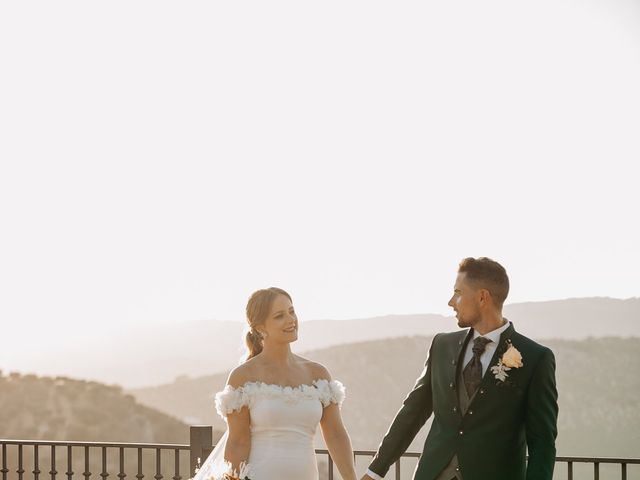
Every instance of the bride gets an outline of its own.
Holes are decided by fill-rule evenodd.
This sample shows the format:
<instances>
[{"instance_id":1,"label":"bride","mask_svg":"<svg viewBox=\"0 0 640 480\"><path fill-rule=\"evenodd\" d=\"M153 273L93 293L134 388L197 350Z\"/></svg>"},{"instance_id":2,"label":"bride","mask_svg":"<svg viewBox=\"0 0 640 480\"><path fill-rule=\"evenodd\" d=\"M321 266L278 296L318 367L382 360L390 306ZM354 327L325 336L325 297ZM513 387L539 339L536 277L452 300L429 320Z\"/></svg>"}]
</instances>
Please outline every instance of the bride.
<instances>
[{"instance_id":1,"label":"bride","mask_svg":"<svg viewBox=\"0 0 640 480\"><path fill-rule=\"evenodd\" d=\"M298 320L289 294L281 289L272 287L254 292L248 301L246 312L249 329L246 340L249 353L246 361L231 372L224 390L216 394L216 410L227 422L227 431L212 453L197 473L193 480L245 479L256 480L319 480L314 445L314 436L319 423L329 452L344 480L356 480L353 452L350 439L343 424L339 408L345 396L344 385L332 379L326 367L291 353L290 344L298 338Z\"/></svg>"}]
</instances>

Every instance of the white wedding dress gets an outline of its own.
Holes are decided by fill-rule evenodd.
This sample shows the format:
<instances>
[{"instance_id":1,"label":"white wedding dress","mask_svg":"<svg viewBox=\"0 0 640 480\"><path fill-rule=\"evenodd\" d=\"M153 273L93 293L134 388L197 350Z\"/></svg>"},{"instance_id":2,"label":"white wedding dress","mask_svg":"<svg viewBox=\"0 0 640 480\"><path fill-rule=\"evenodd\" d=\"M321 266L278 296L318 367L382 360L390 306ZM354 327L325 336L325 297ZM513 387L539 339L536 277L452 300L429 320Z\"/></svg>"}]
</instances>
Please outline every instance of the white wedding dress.
<instances>
[{"instance_id":1,"label":"white wedding dress","mask_svg":"<svg viewBox=\"0 0 640 480\"><path fill-rule=\"evenodd\" d=\"M314 445L314 436L324 408L333 403L340 405L345 398L345 388L339 381L317 380L311 385L301 385L297 387L287 387L259 382L249 382L236 389L228 385L223 391L216 394L216 410L224 418L232 412L248 406L250 413L251 445L247 468L241 472L241 477L247 476L252 480L318 480L318 471ZM208 480L217 479L223 470L225 434L193 480Z\"/></svg>"}]
</instances>

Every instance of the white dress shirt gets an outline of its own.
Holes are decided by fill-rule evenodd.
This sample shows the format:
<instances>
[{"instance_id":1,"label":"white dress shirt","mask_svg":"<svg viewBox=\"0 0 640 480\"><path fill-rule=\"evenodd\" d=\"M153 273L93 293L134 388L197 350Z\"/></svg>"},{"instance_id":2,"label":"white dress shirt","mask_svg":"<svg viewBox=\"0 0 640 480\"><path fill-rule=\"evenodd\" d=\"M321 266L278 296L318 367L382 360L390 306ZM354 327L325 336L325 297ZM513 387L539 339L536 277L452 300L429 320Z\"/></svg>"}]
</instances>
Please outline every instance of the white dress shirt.
<instances>
[{"instance_id":1,"label":"white dress shirt","mask_svg":"<svg viewBox=\"0 0 640 480\"><path fill-rule=\"evenodd\" d=\"M482 367L482 375L484 376L489 366L491 360L498 346L501 334L509 327L510 322L506 320L505 324L497 329L482 335L490 341L486 346L484 351L481 355L480 359ZM462 364L463 368L470 362L473 356L473 340L481 336L475 329L474 331L473 338L468 342Z\"/></svg>"},{"instance_id":2,"label":"white dress shirt","mask_svg":"<svg viewBox=\"0 0 640 480\"><path fill-rule=\"evenodd\" d=\"M482 335L490 341L486 346L484 351L481 355L480 359L482 367L483 378L489 366L491 360L498 346L501 334L509 327L510 322L506 320L505 324L497 329ZM476 338L481 336L478 331L474 330L473 338L468 342L463 359L463 369L473 357L473 341ZM368 469L366 473L375 480L382 480L384 478Z\"/></svg>"}]
</instances>

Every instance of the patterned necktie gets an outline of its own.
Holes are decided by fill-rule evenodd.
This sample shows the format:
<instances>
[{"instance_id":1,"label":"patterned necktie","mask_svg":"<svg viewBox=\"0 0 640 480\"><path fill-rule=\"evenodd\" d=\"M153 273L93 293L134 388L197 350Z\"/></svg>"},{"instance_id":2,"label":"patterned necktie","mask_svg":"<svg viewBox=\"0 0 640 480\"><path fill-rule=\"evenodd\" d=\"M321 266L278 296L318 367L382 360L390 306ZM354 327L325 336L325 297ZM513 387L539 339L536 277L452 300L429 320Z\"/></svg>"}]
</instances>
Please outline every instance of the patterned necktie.
<instances>
[{"instance_id":1,"label":"patterned necktie","mask_svg":"<svg viewBox=\"0 0 640 480\"><path fill-rule=\"evenodd\" d=\"M481 383L482 381L482 366L480 358L490 340L481 336L474 339L472 349L473 353L473 357L465 367L463 371L463 379L468 396L471 398Z\"/></svg>"}]
</instances>

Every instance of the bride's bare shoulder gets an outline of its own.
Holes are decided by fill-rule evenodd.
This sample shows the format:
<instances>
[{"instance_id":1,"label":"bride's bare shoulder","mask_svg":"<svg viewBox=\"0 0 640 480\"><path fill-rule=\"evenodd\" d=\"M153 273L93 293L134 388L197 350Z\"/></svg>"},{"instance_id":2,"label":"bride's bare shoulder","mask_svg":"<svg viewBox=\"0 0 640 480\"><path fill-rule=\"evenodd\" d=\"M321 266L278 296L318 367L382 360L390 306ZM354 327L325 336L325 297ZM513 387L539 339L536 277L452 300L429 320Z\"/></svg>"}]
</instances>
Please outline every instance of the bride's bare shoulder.
<instances>
[{"instance_id":1,"label":"bride's bare shoulder","mask_svg":"<svg viewBox=\"0 0 640 480\"><path fill-rule=\"evenodd\" d=\"M330 381L332 379L329 370L323 365L319 363L305 358L300 356L297 356L298 359L303 366L307 369L310 374L312 379L315 380L325 379Z\"/></svg>"},{"instance_id":2,"label":"bride's bare shoulder","mask_svg":"<svg viewBox=\"0 0 640 480\"><path fill-rule=\"evenodd\" d=\"M248 382L253 380L255 376L256 365L254 359L250 359L237 367L230 372L227 382L227 384L234 388L238 388L243 386Z\"/></svg>"}]
</instances>

